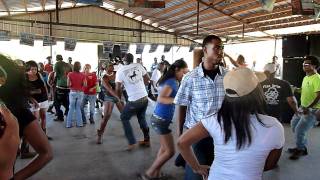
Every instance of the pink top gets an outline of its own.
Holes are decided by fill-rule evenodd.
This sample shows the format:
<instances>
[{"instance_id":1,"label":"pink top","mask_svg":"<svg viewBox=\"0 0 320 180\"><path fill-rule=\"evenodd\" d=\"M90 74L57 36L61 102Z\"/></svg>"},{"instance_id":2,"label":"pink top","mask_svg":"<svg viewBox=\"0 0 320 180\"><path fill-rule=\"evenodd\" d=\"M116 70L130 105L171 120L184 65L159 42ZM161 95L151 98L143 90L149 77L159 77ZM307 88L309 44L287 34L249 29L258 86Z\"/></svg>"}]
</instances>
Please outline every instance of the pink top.
<instances>
[{"instance_id":1,"label":"pink top","mask_svg":"<svg viewBox=\"0 0 320 180\"><path fill-rule=\"evenodd\" d=\"M78 91L82 91L82 93L84 89L84 85L83 84L85 79L85 75L83 73L77 72L70 72L68 75L69 81L70 79L71 87L70 85L70 90Z\"/></svg>"}]
</instances>

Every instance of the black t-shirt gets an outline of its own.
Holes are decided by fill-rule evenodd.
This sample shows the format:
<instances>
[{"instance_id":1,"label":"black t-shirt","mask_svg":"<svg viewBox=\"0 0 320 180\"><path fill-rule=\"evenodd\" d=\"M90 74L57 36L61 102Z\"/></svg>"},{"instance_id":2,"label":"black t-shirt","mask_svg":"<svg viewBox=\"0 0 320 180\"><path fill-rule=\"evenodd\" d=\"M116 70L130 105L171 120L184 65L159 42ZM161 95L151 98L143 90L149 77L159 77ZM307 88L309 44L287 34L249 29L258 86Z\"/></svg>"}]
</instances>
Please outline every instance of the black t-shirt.
<instances>
[{"instance_id":1,"label":"black t-shirt","mask_svg":"<svg viewBox=\"0 0 320 180\"><path fill-rule=\"evenodd\" d=\"M214 81L217 74L220 73L219 68L219 67L212 70L206 70L203 65L202 63L202 68L205 76L208 76Z\"/></svg>"},{"instance_id":2,"label":"black t-shirt","mask_svg":"<svg viewBox=\"0 0 320 180\"><path fill-rule=\"evenodd\" d=\"M267 105L266 113L269 115L277 118L280 119L280 116L282 108L287 102L287 97L289 97L293 96L293 94L289 83L286 81L274 78L269 78L261 83L261 85L263 89Z\"/></svg>"},{"instance_id":3,"label":"black t-shirt","mask_svg":"<svg viewBox=\"0 0 320 180\"><path fill-rule=\"evenodd\" d=\"M41 79L39 75L38 74L38 79L34 81L31 81L27 79L28 85L30 91L35 91L39 90L42 92L40 93L30 95L39 103L49 100L48 99L47 93L45 87L46 86L44 81ZM26 77L28 78L27 75Z\"/></svg>"}]
</instances>

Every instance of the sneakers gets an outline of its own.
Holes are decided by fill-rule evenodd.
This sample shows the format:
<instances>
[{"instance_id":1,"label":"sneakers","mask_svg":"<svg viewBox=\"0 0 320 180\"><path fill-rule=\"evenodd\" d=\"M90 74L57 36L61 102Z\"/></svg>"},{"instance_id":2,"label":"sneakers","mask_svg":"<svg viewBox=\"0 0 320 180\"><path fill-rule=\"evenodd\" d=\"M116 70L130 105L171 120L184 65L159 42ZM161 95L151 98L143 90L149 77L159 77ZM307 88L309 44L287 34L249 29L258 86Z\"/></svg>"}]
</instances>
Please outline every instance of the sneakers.
<instances>
[{"instance_id":1,"label":"sneakers","mask_svg":"<svg viewBox=\"0 0 320 180\"><path fill-rule=\"evenodd\" d=\"M289 147L288 152L292 154L289 158L289 159L294 160L296 160L300 158L300 156L304 156L309 154L308 153L307 148L301 149L303 150L296 148L290 148Z\"/></svg>"}]
</instances>

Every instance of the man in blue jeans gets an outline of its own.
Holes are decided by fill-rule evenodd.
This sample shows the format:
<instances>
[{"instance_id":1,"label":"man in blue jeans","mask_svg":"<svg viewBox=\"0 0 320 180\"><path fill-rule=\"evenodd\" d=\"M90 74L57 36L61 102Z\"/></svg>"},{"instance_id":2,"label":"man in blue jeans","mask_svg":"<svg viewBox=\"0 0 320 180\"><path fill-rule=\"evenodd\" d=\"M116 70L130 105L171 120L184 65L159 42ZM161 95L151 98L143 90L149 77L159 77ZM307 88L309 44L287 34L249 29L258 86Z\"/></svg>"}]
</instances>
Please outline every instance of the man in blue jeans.
<instances>
[{"instance_id":1,"label":"man in blue jeans","mask_svg":"<svg viewBox=\"0 0 320 180\"><path fill-rule=\"evenodd\" d=\"M145 116L148 104L147 92L145 87L149 82L150 79L145 69L142 65L137 63L133 63L134 58L132 54L128 53L125 57L124 61L125 65L120 68L117 72L116 77L116 92L121 99L122 89L121 85L125 85L124 86L128 95L128 101L125 106L123 111L121 114L120 118L122 122L125 133L127 139L129 144L127 150L129 151L135 148L136 142L137 144L130 122L130 120L133 115L137 115L138 121L141 129L144 135L144 141L139 141L139 145L150 147L150 142L149 129Z\"/></svg>"},{"instance_id":2,"label":"man in blue jeans","mask_svg":"<svg viewBox=\"0 0 320 180\"><path fill-rule=\"evenodd\" d=\"M178 125L178 136L182 135L183 127L190 129L203 119L218 112L221 107L225 95L223 85L223 78L227 71L220 65L223 55L223 45L221 40L218 36L210 35L205 38L202 45L204 55L204 59L202 63L192 71L185 76L175 98L174 103L179 106L178 109L178 115L177 119ZM214 158L214 150L212 138L208 137L194 144L193 147L194 152L200 164L211 166ZM188 164L185 168L186 173L184 179L187 180L202 180L202 176L193 172L192 168Z\"/></svg>"},{"instance_id":3,"label":"man in blue jeans","mask_svg":"<svg viewBox=\"0 0 320 180\"><path fill-rule=\"evenodd\" d=\"M292 129L295 134L296 144L296 148L288 148L288 152L293 154L289 158L292 160L297 160L300 156L307 155L308 153L306 145L307 145L307 133L315 124L317 120L316 115L315 116L316 111L320 109L320 102L319 104L320 96L320 75L316 72L319 65L318 59L313 56L307 56L304 61L303 66L303 70L307 73L303 80L301 90L301 104L300 113L296 113L293 117L291 121L291 125Z\"/></svg>"}]
</instances>

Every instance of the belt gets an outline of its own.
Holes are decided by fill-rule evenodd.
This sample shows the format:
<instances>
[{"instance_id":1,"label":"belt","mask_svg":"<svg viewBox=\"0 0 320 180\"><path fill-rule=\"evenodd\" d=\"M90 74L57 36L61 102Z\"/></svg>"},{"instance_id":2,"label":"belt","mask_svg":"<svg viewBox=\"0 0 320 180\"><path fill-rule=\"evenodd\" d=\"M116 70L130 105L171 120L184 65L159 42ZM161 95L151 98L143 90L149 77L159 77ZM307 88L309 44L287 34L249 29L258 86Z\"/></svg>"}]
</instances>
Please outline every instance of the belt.
<instances>
[{"instance_id":1,"label":"belt","mask_svg":"<svg viewBox=\"0 0 320 180\"><path fill-rule=\"evenodd\" d=\"M128 101L132 103L143 101L146 100L148 100L147 96L144 97L139 99L135 101Z\"/></svg>"},{"instance_id":2,"label":"belt","mask_svg":"<svg viewBox=\"0 0 320 180\"><path fill-rule=\"evenodd\" d=\"M67 87L56 86L56 88L61 89L69 90L69 88Z\"/></svg>"}]
</instances>

